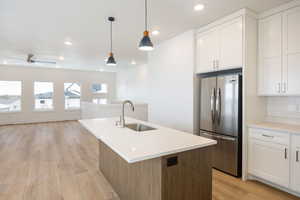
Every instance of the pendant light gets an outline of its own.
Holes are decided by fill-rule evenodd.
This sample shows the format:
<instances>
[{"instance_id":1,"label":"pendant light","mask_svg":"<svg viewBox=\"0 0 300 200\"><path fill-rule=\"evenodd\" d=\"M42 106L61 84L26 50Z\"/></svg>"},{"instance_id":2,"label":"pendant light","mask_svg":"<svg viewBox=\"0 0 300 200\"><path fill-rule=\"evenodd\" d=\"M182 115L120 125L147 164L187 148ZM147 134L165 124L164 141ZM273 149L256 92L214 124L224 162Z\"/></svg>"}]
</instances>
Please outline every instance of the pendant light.
<instances>
[{"instance_id":1,"label":"pendant light","mask_svg":"<svg viewBox=\"0 0 300 200\"><path fill-rule=\"evenodd\" d=\"M113 17L109 17L108 19L110 23L110 51L109 56L106 63L109 66L115 66L116 64L116 62L113 55L112 48L113 43L112 38L112 24L115 20L115 18Z\"/></svg>"},{"instance_id":2,"label":"pendant light","mask_svg":"<svg viewBox=\"0 0 300 200\"><path fill-rule=\"evenodd\" d=\"M153 43L152 43L150 38L149 35L148 26L147 22L148 24L147 17L148 19L147 12L147 0L145 0L145 28L144 35L142 39L139 44L139 49L143 51L149 51L153 50Z\"/></svg>"}]
</instances>

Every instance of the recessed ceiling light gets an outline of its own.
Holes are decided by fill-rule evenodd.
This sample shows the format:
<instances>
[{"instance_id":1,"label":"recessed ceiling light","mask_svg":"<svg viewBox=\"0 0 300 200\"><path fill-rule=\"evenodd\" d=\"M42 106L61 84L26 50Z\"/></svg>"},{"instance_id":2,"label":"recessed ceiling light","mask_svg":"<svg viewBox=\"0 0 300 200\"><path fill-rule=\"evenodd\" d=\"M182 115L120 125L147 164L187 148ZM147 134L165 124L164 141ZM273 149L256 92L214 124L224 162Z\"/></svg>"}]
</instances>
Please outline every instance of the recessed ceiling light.
<instances>
[{"instance_id":1,"label":"recessed ceiling light","mask_svg":"<svg viewBox=\"0 0 300 200\"><path fill-rule=\"evenodd\" d=\"M64 44L70 46L73 44L71 41L65 41Z\"/></svg>"},{"instance_id":2,"label":"recessed ceiling light","mask_svg":"<svg viewBox=\"0 0 300 200\"><path fill-rule=\"evenodd\" d=\"M198 4L194 6L194 10L196 11L200 11L204 9L205 6L202 4Z\"/></svg>"},{"instance_id":3,"label":"recessed ceiling light","mask_svg":"<svg viewBox=\"0 0 300 200\"><path fill-rule=\"evenodd\" d=\"M161 33L157 30L153 30L155 31L152 31L152 35L159 35Z\"/></svg>"},{"instance_id":4,"label":"recessed ceiling light","mask_svg":"<svg viewBox=\"0 0 300 200\"><path fill-rule=\"evenodd\" d=\"M4 60L3 63L4 65L8 64L6 60Z\"/></svg>"},{"instance_id":5,"label":"recessed ceiling light","mask_svg":"<svg viewBox=\"0 0 300 200\"><path fill-rule=\"evenodd\" d=\"M135 60L132 60L131 63L132 65L136 65L137 64Z\"/></svg>"},{"instance_id":6,"label":"recessed ceiling light","mask_svg":"<svg viewBox=\"0 0 300 200\"><path fill-rule=\"evenodd\" d=\"M59 56L59 60L63 61L65 58L63 56Z\"/></svg>"}]
</instances>

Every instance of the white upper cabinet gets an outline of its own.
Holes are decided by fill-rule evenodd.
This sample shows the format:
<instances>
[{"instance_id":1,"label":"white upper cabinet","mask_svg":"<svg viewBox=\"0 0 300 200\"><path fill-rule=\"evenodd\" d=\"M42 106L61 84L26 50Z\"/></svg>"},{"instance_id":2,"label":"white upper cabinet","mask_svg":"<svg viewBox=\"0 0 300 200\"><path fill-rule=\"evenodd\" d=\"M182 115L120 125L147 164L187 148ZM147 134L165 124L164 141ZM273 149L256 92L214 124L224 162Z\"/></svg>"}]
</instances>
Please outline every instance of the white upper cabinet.
<instances>
[{"instance_id":1,"label":"white upper cabinet","mask_svg":"<svg viewBox=\"0 0 300 200\"><path fill-rule=\"evenodd\" d=\"M258 90L260 95L270 96L274 95L287 96L296 96L300 95L300 81L299 77L300 71L300 41L299 37L300 33L300 25L299 21L300 17L300 7L296 7L266 18L259 21L259 86Z\"/></svg>"},{"instance_id":2,"label":"white upper cabinet","mask_svg":"<svg viewBox=\"0 0 300 200\"><path fill-rule=\"evenodd\" d=\"M239 68L243 66L243 17L239 17L230 21L217 26L210 30L203 32L199 33L197 37L197 73L201 73L235 68Z\"/></svg>"},{"instance_id":3,"label":"white upper cabinet","mask_svg":"<svg viewBox=\"0 0 300 200\"><path fill-rule=\"evenodd\" d=\"M214 70L216 65L216 60L218 56L218 50L217 52L218 46L218 42L217 31L213 30L212 31L206 32L201 34L197 39L197 61L198 65L197 71L200 72L208 72Z\"/></svg>"},{"instance_id":4,"label":"white upper cabinet","mask_svg":"<svg viewBox=\"0 0 300 200\"><path fill-rule=\"evenodd\" d=\"M281 32L282 26L282 14L278 14L259 21L259 71L260 75L259 86L259 93L266 95L279 95L281 91L282 77L282 30Z\"/></svg>"},{"instance_id":5,"label":"white upper cabinet","mask_svg":"<svg viewBox=\"0 0 300 200\"><path fill-rule=\"evenodd\" d=\"M235 68L242 67L243 65L243 24L242 17L241 17L237 19L220 27L219 34L219 53L218 66L218 70L221 70L229 68Z\"/></svg>"},{"instance_id":6,"label":"white upper cabinet","mask_svg":"<svg viewBox=\"0 0 300 200\"><path fill-rule=\"evenodd\" d=\"M283 82L287 95L300 95L300 81L299 77L300 71L300 18L300 6L287 11L283 13L283 27L284 39L283 58L284 62L283 63Z\"/></svg>"}]
</instances>

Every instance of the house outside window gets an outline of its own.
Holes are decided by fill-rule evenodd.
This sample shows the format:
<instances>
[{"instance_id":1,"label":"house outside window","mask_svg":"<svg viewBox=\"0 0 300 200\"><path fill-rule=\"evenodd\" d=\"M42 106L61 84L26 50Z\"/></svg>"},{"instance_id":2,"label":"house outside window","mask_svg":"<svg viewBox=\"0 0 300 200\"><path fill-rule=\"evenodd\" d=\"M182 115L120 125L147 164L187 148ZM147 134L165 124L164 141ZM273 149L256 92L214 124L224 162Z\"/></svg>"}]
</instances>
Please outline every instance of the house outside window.
<instances>
[{"instance_id":1,"label":"house outside window","mask_svg":"<svg viewBox=\"0 0 300 200\"><path fill-rule=\"evenodd\" d=\"M0 112L16 112L21 111L21 106L22 88L22 82L20 81L0 81Z\"/></svg>"}]
</instances>

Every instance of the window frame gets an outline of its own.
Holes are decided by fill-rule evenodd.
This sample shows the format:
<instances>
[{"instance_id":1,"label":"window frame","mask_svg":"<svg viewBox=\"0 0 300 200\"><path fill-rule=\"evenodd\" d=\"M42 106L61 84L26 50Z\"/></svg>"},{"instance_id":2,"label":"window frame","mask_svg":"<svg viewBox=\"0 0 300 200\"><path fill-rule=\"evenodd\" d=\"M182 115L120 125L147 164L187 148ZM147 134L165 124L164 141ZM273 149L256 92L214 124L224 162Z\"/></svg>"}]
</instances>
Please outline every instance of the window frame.
<instances>
[{"instance_id":1,"label":"window frame","mask_svg":"<svg viewBox=\"0 0 300 200\"><path fill-rule=\"evenodd\" d=\"M67 82L64 82L63 85L63 90L64 106L64 110L67 111L76 111L81 110L82 90L82 83L78 81L79 82L75 81L71 81ZM79 85L80 87L80 94L79 103L79 107L68 107L67 109L66 104L65 88L65 84L75 84L75 83Z\"/></svg>"},{"instance_id":2,"label":"window frame","mask_svg":"<svg viewBox=\"0 0 300 200\"><path fill-rule=\"evenodd\" d=\"M106 83L92 83L90 88L93 95L107 95L109 92L109 85ZM107 91L105 92L93 92L93 85L97 85L95 84L102 85L106 85L106 87Z\"/></svg>"},{"instance_id":3,"label":"window frame","mask_svg":"<svg viewBox=\"0 0 300 200\"><path fill-rule=\"evenodd\" d=\"M23 80L0 80L1 83L1 81L6 82L19 82L21 83L21 87L20 90L21 88L20 103L20 108L19 110L9 111L0 111L0 115L3 114L7 114L20 113L24 110L22 109L23 105Z\"/></svg>"},{"instance_id":4,"label":"window frame","mask_svg":"<svg viewBox=\"0 0 300 200\"><path fill-rule=\"evenodd\" d=\"M104 105L109 104L110 101L109 96L110 91L109 88L109 84L105 82L101 82L95 83L95 82L90 85L90 90L92 94L92 98L91 101L93 104L100 105ZM107 91L105 92L93 92L93 85L95 84L105 84L107 88L106 87ZM94 99L106 99L107 101L107 103L105 104L99 104L94 103Z\"/></svg>"},{"instance_id":5,"label":"window frame","mask_svg":"<svg viewBox=\"0 0 300 200\"><path fill-rule=\"evenodd\" d=\"M33 107L33 111L36 112L53 112L55 110L55 106L54 97L55 91L54 82L50 81L33 81L33 100L34 98ZM35 83L52 83L53 90L52 101L52 108L48 109L38 108L36 108L36 104L35 91Z\"/></svg>"}]
</instances>

